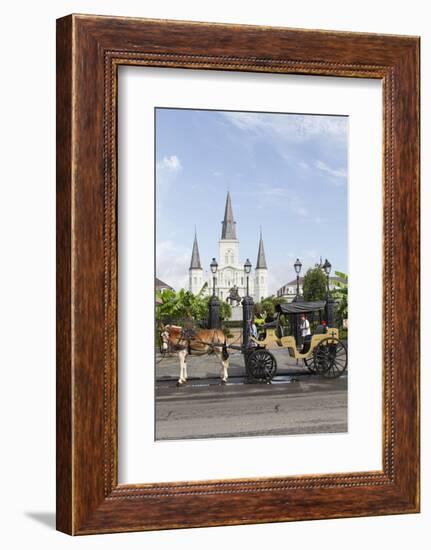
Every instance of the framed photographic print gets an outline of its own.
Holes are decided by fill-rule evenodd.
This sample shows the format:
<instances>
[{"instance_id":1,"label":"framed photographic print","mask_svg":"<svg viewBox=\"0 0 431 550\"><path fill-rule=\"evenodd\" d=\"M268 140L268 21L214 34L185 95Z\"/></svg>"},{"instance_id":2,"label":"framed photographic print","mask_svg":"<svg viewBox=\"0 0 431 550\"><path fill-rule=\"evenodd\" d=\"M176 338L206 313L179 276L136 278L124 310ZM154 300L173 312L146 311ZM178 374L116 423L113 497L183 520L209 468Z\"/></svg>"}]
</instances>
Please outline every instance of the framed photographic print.
<instances>
[{"instance_id":1,"label":"framed photographic print","mask_svg":"<svg viewBox=\"0 0 431 550\"><path fill-rule=\"evenodd\" d=\"M57 528L69 534L82 534L419 512L419 38L410 37L187 22L72 15L57 21Z\"/></svg>"}]
</instances>

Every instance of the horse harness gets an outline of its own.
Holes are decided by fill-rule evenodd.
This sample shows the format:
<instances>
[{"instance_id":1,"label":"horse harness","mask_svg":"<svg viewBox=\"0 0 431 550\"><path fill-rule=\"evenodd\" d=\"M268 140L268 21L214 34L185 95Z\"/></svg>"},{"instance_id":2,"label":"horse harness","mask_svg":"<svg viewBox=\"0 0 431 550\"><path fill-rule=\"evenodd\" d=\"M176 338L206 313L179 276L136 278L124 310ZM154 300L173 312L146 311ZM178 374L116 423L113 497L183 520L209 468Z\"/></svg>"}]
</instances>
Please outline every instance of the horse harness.
<instances>
[{"instance_id":1,"label":"horse harness","mask_svg":"<svg viewBox=\"0 0 431 550\"><path fill-rule=\"evenodd\" d=\"M213 354L216 348L222 347L222 359L227 361L229 354L227 348L226 341L222 344L212 342L206 342L196 337L196 330L192 328L182 328L177 341L174 345L174 349L177 351L181 351L187 348L188 355L192 355L192 351L198 352L192 348L191 341L194 340L198 343L209 347L207 354L209 355ZM185 344L181 343L185 341ZM215 330L214 335L215 337Z\"/></svg>"}]
</instances>

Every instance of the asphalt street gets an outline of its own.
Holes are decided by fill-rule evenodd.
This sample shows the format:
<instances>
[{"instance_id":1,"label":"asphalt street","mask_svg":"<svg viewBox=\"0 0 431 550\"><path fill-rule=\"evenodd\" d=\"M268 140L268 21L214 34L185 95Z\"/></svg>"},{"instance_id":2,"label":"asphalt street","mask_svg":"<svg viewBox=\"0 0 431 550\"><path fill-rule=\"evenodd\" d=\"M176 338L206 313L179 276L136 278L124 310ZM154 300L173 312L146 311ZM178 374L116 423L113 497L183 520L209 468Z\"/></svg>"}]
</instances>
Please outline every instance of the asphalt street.
<instances>
[{"instance_id":1,"label":"asphalt street","mask_svg":"<svg viewBox=\"0 0 431 550\"><path fill-rule=\"evenodd\" d=\"M165 440L216 437L227 437L324 433L338 433L347 431L347 373L337 379L326 379L309 374L308 370L290 359L285 352L279 351L276 356L279 367L277 375L271 384L249 384L244 375L243 357L239 354L231 355L229 378L227 385L222 385L218 377L219 365L215 357L192 357L188 359L189 380L186 386L177 387L178 369L178 358L172 357L156 363L156 440Z\"/></svg>"}]
</instances>

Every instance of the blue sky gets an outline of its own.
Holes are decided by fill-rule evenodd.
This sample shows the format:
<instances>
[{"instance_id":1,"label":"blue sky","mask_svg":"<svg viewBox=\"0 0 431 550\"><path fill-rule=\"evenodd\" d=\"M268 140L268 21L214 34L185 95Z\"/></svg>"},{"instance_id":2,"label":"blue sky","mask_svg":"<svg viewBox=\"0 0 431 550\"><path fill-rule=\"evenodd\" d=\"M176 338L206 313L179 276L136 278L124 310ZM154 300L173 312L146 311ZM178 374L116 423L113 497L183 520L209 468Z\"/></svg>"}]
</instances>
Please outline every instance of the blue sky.
<instances>
[{"instance_id":1,"label":"blue sky","mask_svg":"<svg viewBox=\"0 0 431 550\"><path fill-rule=\"evenodd\" d=\"M335 269L347 272L347 170L348 118L339 116L170 109L156 109L156 275L176 288L186 287L195 226L197 231L201 260L204 269L208 269L212 257L217 255L227 190L231 193L242 262L248 257L255 265L258 248L259 228L262 227L266 256L270 277L268 290L272 293L294 277L293 264L298 256L303 264L303 272L322 257L328 258Z\"/></svg>"}]
</instances>

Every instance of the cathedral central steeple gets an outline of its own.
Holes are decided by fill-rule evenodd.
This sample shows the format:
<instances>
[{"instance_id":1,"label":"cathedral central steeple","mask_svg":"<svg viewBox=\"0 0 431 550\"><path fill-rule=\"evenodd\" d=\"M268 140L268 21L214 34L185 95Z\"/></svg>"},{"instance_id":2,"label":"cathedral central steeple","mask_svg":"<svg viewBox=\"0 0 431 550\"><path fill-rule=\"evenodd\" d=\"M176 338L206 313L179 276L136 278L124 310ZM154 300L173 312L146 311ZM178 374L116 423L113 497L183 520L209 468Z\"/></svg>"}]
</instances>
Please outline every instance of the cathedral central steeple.
<instances>
[{"instance_id":1,"label":"cathedral central steeple","mask_svg":"<svg viewBox=\"0 0 431 550\"><path fill-rule=\"evenodd\" d=\"M228 192L226 197L221 237L218 243L218 266L214 274L203 269L200 257L196 229L194 237L189 272L189 290L195 295L203 293L211 295L215 278L215 292L219 299L223 301L228 300L232 290L238 292L240 296L246 296L246 293L254 299L256 303L268 296L268 271L263 241L262 230L260 232L256 265L249 278L245 277L244 264L240 256L240 241L238 240L230 193ZM234 306L232 315L238 316L233 320L241 320L241 315ZM206 257L213 257L214 253L205 252Z\"/></svg>"},{"instance_id":2,"label":"cathedral central steeple","mask_svg":"<svg viewBox=\"0 0 431 550\"><path fill-rule=\"evenodd\" d=\"M227 194L225 209L224 219L222 223L222 231L221 240L237 240L236 231L236 222L234 221L230 193L229 191Z\"/></svg>"}]
</instances>

